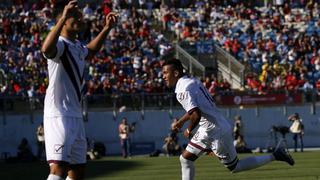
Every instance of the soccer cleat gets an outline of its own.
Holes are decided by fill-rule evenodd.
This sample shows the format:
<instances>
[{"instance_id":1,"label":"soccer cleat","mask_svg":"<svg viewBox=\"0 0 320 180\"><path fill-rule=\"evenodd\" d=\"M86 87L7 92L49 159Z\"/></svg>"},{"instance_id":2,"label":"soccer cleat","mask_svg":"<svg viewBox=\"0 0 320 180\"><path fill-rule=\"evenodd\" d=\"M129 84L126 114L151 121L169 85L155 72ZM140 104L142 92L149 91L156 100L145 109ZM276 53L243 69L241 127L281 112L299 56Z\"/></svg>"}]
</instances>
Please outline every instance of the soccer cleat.
<instances>
[{"instance_id":1,"label":"soccer cleat","mask_svg":"<svg viewBox=\"0 0 320 180\"><path fill-rule=\"evenodd\" d=\"M285 150L286 149L282 147L278 147L273 153L273 155L275 158L275 160L279 161L283 161L288 163L289 165L293 166L295 162L294 161L290 154Z\"/></svg>"}]
</instances>

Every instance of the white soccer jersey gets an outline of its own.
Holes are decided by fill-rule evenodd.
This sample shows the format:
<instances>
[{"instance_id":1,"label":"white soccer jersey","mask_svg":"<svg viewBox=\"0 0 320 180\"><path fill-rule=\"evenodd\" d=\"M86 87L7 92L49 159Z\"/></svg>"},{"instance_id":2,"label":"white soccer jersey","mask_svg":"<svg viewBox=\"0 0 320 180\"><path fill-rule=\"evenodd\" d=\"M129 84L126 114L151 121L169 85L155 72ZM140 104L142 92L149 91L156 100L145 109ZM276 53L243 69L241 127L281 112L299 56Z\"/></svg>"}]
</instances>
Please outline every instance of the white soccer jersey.
<instances>
[{"instance_id":1,"label":"white soccer jersey","mask_svg":"<svg viewBox=\"0 0 320 180\"><path fill-rule=\"evenodd\" d=\"M210 130L217 126L227 130L232 127L225 119L219 111L216 106L209 92L198 79L192 78L186 76L182 76L178 81L175 88L176 98L186 111L190 113L196 107L200 109L202 113L201 115L201 119L199 123L200 127Z\"/></svg>"},{"instance_id":2,"label":"white soccer jersey","mask_svg":"<svg viewBox=\"0 0 320 180\"><path fill-rule=\"evenodd\" d=\"M68 116L71 117L82 117L81 105L80 103L82 95L83 83L83 76L85 65L85 58L88 53L88 49L79 42L80 41L73 42L61 36L60 36L56 46L57 48L57 52L56 57L51 59L47 58L48 62L49 85L46 91L44 111L44 117Z\"/></svg>"},{"instance_id":3,"label":"white soccer jersey","mask_svg":"<svg viewBox=\"0 0 320 180\"><path fill-rule=\"evenodd\" d=\"M235 148L233 144L233 138L232 133L231 126L218 110L209 92L198 79L192 78L188 78L186 75L178 80L175 91L178 100L186 111L190 114L196 107L200 109L201 113L201 118L199 124L199 129L195 133L195 134L189 142L185 150L198 156L206 152L213 151L214 153L227 168L237 162L237 154Z\"/></svg>"}]
</instances>

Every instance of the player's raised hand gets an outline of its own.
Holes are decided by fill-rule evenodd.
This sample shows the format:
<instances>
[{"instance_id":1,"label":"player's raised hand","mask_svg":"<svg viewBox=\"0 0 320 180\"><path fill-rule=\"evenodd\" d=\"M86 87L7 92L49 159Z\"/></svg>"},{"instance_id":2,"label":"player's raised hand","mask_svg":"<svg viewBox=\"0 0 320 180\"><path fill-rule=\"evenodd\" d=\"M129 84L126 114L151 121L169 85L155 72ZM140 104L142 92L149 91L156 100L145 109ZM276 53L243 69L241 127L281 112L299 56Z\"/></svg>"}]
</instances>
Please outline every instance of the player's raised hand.
<instances>
[{"instance_id":1,"label":"player's raised hand","mask_svg":"<svg viewBox=\"0 0 320 180\"><path fill-rule=\"evenodd\" d=\"M77 8L78 8L78 2L77 0L73 0L69 2L64 8L62 15L63 18L68 18L72 16L72 11Z\"/></svg>"},{"instance_id":2,"label":"player's raised hand","mask_svg":"<svg viewBox=\"0 0 320 180\"><path fill-rule=\"evenodd\" d=\"M109 28L113 28L112 27L116 26L117 21L118 17L118 14L114 12L110 12L106 17L106 22L105 27Z\"/></svg>"}]
</instances>

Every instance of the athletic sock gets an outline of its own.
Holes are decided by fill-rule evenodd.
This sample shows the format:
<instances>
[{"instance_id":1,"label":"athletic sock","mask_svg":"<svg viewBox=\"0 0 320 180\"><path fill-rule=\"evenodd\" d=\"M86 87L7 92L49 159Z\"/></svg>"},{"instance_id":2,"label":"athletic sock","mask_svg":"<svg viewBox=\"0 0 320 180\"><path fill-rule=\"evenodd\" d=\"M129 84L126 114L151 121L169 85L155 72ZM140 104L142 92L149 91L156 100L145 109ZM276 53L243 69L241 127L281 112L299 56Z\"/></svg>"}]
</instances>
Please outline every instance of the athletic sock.
<instances>
[{"instance_id":1,"label":"athletic sock","mask_svg":"<svg viewBox=\"0 0 320 180\"><path fill-rule=\"evenodd\" d=\"M184 158L182 155L180 155L180 159L182 175L182 180L192 180L194 179L195 171L194 162Z\"/></svg>"},{"instance_id":2,"label":"athletic sock","mask_svg":"<svg viewBox=\"0 0 320 180\"><path fill-rule=\"evenodd\" d=\"M49 174L48 178L46 179L49 180L65 180L61 177L53 174Z\"/></svg>"},{"instance_id":3,"label":"athletic sock","mask_svg":"<svg viewBox=\"0 0 320 180\"><path fill-rule=\"evenodd\" d=\"M235 173L239 172L256 168L264 165L268 163L269 163L274 160L274 158L272 154L268 155L260 156L254 156L239 160L236 167L232 172Z\"/></svg>"}]
</instances>

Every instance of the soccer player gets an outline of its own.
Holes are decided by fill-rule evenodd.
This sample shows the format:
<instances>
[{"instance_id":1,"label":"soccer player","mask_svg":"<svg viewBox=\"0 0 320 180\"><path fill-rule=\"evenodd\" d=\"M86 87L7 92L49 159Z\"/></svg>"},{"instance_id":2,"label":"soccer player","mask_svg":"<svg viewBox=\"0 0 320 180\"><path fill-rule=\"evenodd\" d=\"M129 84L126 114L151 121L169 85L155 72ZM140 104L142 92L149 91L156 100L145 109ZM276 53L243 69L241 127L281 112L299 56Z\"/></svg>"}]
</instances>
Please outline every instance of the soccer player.
<instances>
[{"instance_id":1,"label":"soccer player","mask_svg":"<svg viewBox=\"0 0 320 180\"><path fill-rule=\"evenodd\" d=\"M189 77L183 73L183 67L180 61L175 58L164 63L162 70L164 79L168 87L175 87L176 98L187 112L187 113L180 118L173 127L177 131L181 129L185 122L190 121L188 126L184 132L184 136L191 139L188 144L185 150L180 157L180 160L183 180L190 180L194 179L195 173L194 161L202 154L206 152L212 151L229 170L234 173L259 167L270 162L275 160L284 161L291 165L294 165L294 161L284 148L282 147L277 148L273 154L244 158L246 159L239 160L233 143L233 138L231 126L218 110L210 94L198 79ZM197 132L193 135L192 131L199 125Z\"/></svg>"},{"instance_id":2,"label":"soccer player","mask_svg":"<svg viewBox=\"0 0 320 180\"><path fill-rule=\"evenodd\" d=\"M67 172L67 179L72 179L77 180L84 179L84 171L85 167L87 146L80 102L82 98L83 76L85 65L85 60L91 58L95 53L99 51L109 31L117 23L117 14L112 12L107 15L105 21L105 25L100 33L88 44L84 46L76 39L84 24L82 14L79 8L76 0L72 0L65 5L63 9L59 14L55 27L49 33L44 42L41 50L47 60L49 77L49 85L46 91L46 95L44 105L44 125L46 152L47 160L50 166L50 173L47 180L62 180Z\"/></svg>"}]
</instances>

